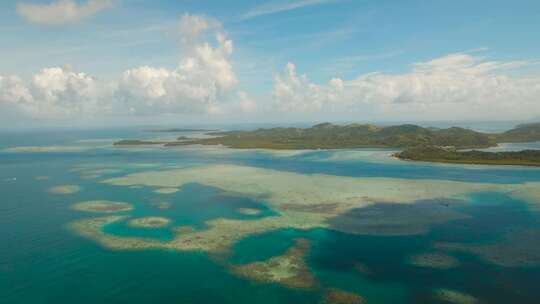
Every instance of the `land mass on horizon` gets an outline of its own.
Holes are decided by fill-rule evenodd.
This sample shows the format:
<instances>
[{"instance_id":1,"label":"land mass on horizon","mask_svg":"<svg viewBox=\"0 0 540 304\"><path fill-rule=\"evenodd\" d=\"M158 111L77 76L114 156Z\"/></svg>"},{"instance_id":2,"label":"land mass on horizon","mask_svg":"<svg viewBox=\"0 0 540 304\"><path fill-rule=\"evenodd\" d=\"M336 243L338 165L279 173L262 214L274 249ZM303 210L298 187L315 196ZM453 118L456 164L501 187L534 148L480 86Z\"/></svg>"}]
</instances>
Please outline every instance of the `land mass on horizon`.
<instances>
[{"instance_id":1,"label":"land mass on horizon","mask_svg":"<svg viewBox=\"0 0 540 304\"><path fill-rule=\"evenodd\" d=\"M400 153L396 153L397 157L402 159L457 163L526 165L540 166L540 158L537 151L503 152L458 151L465 149L478 149L496 146L500 143L512 143L540 141L540 123L527 124L519 125L512 129L501 133L485 133L459 127L441 128L429 128L411 124L407 124L391 126L381 126L369 124L358 124L338 125L330 123L321 123L308 128L280 128L260 129L249 131L231 131L211 132L207 133L212 138L192 138L180 137L173 141L163 141L141 140L132 139L115 142L115 146L148 145L181 146L186 145L221 145L232 148L243 149L278 149L289 150L318 149L386 148L405 149Z\"/></svg>"}]
</instances>

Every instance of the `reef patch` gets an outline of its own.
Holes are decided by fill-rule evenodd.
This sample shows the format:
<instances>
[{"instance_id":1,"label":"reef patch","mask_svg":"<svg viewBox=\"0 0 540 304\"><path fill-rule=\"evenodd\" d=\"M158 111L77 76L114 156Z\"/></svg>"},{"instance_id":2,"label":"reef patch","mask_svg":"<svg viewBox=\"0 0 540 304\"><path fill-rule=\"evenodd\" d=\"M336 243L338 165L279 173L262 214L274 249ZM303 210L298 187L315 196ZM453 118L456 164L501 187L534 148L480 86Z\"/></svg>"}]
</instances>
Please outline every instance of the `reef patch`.
<instances>
[{"instance_id":1,"label":"reef patch","mask_svg":"<svg viewBox=\"0 0 540 304\"><path fill-rule=\"evenodd\" d=\"M434 291L434 297L439 300L442 301L454 304L474 304L478 303L478 299L472 296L462 292L448 289L438 289Z\"/></svg>"},{"instance_id":2,"label":"reef patch","mask_svg":"<svg viewBox=\"0 0 540 304\"><path fill-rule=\"evenodd\" d=\"M172 194L177 192L180 190L177 188L161 188L154 190L155 193L162 194Z\"/></svg>"},{"instance_id":3,"label":"reef patch","mask_svg":"<svg viewBox=\"0 0 540 304\"><path fill-rule=\"evenodd\" d=\"M241 214L245 215L254 216L259 215L262 211L260 209L252 208L238 208L237 211Z\"/></svg>"},{"instance_id":4,"label":"reef patch","mask_svg":"<svg viewBox=\"0 0 540 304\"><path fill-rule=\"evenodd\" d=\"M326 304L361 304L366 303L365 299L361 296L357 294L334 288L331 288L326 290L323 303Z\"/></svg>"},{"instance_id":5,"label":"reef patch","mask_svg":"<svg viewBox=\"0 0 540 304\"><path fill-rule=\"evenodd\" d=\"M86 201L73 204L71 208L74 210L87 212L104 213L112 213L116 212L129 211L133 209L132 205L128 203L122 202L111 201L103 200L94 200L90 201Z\"/></svg>"},{"instance_id":6,"label":"reef patch","mask_svg":"<svg viewBox=\"0 0 540 304\"><path fill-rule=\"evenodd\" d=\"M441 253L434 252L432 253L426 253L414 255L408 258L407 263L414 266L421 267L439 269L450 269L459 266L459 261L455 258L451 256Z\"/></svg>"},{"instance_id":7,"label":"reef patch","mask_svg":"<svg viewBox=\"0 0 540 304\"><path fill-rule=\"evenodd\" d=\"M76 185L62 185L58 186L52 187L48 189L48 192L54 194L71 194L79 192L81 189L81 187Z\"/></svg>"},{"instance_id":8,"label":"reef patch","mask_svg":"<svg viewBox=\"0 0 540 304\"><path fill-rule=\"evenodd\" d=\"M383 235L409 235L422 234L426 232L430 225L447 222L452 220L465 219L469 216L456 211L449 207L451 205L456 205L464 202L456 200L444 199L434 199L421 201L410 204L378 203L365 207L352 209L340 215L328 220L330 227L336 230L356 234Z\"/></svg>"},{"instance_id":9,"label":"reef patch","mask_svg":"<svg viewBox=\"0 0 540 304\"><path fill-rule=\"evenodd\" d=\"M305 259L310 247L309 241L305 239L297 239L294 245L287 250L283 255L273 257L265 261L258 262L242 265L235 265L231 266L231 271L235 274L258 282L269 283L277 283L290 288L300 288L305 289L314 287L318 282L307 266Z\"/></svg>"},{"instance_id":10,"label":"reef patch","mask_svg":"<svg viewBox=\"0 0 540 304\"><path fill-rule=\"evenodd\" d=\"M159 228L164 227L170 224L171 220L167 218L151 216L152 217L146 217L131 219L128 223L128 225L132 227L143 228Z\"/></svg>"},{"instance_id":11,"label":"reef patch","mask_svg":"<svg viewBox=\"0 0 540 304\"><path fill-rule=\"evenodd\" d=\"M171 203L169 202L154 202L150 204L152 205L152 206L162 210L165 209L170 209L171 207Z\"/></svg>"},{"instance_id":12,"label":"reef patch","mask_svg":"<svg viewBox=\"0 0 540 304\"><path fill-rule=\"evenodd\" d=\"M507 267L523 267L540 266L540 229L517 229L506 234L502 240L486 244L473 244L451 243L436 243L435 247L442 250L467 252L478 255L484 259L496 265Z\"/></svg>"}]
</instances>

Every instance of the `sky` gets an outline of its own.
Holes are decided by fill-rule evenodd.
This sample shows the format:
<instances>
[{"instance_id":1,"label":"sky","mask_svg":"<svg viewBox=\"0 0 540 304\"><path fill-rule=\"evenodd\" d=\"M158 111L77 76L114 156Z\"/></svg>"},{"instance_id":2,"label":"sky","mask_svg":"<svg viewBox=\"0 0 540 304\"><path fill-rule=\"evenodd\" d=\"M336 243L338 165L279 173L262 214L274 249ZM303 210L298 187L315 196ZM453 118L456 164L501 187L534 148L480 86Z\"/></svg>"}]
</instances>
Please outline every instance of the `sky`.
<instances>
[{"instance_id":1,"label":"sky","mask_svg":"<svg viewBox=\"0 0 540 304\"><path fill-rule=\"evenodd\" d=\"M540 120L540 0L452 0L272 0L268 1L76 0L7 0L0 2L0 128L20 128L30 126L99 126L141 124L184 124L298 122L325 121L383 121Z\"/></svg>"}]
</instances>

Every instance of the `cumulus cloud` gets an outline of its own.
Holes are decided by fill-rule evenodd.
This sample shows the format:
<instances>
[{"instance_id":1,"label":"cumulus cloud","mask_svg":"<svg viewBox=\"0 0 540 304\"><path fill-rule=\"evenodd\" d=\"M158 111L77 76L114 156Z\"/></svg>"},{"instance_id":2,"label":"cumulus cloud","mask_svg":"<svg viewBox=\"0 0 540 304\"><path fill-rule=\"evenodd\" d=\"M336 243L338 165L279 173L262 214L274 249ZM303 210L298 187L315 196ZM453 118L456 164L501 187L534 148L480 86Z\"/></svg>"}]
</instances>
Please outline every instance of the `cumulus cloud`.
<instances>
[{"instance_id":1,"label":"cumulus cloud","mask_svg":"<svg viewBox=\"0 0 540 304\"><path fill-rule=\"evenodd\" d=\"M343 81L337 78L331 79L327 85L318 85L311 83L305 74L297 75L296 68L293 63L288 63L282 75L275 76L274 81L273 97L276 102L279 109L286 111L316 111L321 110L323 106L327 106L341 96L343 89Z\"/></svg>"},{"instance_id":2,"label":"cumulus cloud","mask_svg":"<svg viewBox=\"0 0 540 304\"><path fill-rule=\"evenodd\" d=\"M527 78L511 76L510 70L531 64L525 61L513 61L507 62L489 61L484 58L462 53L458 53L414 64L410 72L399 74L373 73L363 75L351 80L333 79L327 84L320 85L311 83L305 75L298 76L293 64L288 64L284 73L275 77L273 97L279 108L291 111L298 111L330 109L344 112L365 107L376 107L383 116L404 119L415 119L419 117L439 119L484 118L524 118L540 113L540 78Z\"/></svg>"},{"instance_id":3,"label":"cumulus cloud","mask_svg":"<svg viewBox=\"0 0 540 304\"><path fill-rule=\"evenodd\" d=\"M79 4L73 0L58 0L47 4L39 4L25 3L23 2L17 3L17 13L29 21L37 24L54 25L58 25L77 22L93 15L103 10L113 6L113 0L89 0L84 3Z\"/></svg>"},{"instance_id":4,"label":"cumulus cloud","mask_svg":"<svg viewBox=\"0 0 540 304\"><path fill-rule=\"evenodd\" d=\"M24 82L19 78L15 76L0 77L0 108L4 110L8 109L12 112L22 113L32 117L49 118L62 118L67 116L78 115L90 116L95 114L100 111L104 111L110 106L105 102L106 94L105 87L94 78L84 73L78 73L73 71L68 67L61 68L60 67L43 69L32 77L31 81Z\"/></svg>"},{"instance_id":5,"label":"cumulus cloud","mask_svg":"<svg viewBox=\"0 0 540 304\"><path fill-rule=\"evenodd\" d=\"M14 76L0 76L0 107L5 114L7 111L21 113L34 117L60 118L81 116L88 117L97 114L109 113L140 115L197 113L220 113L223 108L220 104L226 99L238 82L230 61L233 50L233 43L227 37L218 21L207 17L195 15L184 15L180 21L180 36L183 52L182 57L177 67L172 69L161 67L141 66L124 71L117 80L107 82L101 81L87 74L73 71L68 67L56 67L43 69L26 81ZM254 108L247 95L239 94L243 109Z\"/></svg>"},{"instance_id":6,"label":"cumulus cloud","mask_svg":"<svg viewBox=\"0 0 540 304\"><path fill-rule=\"evenodd\" d=\"M237 93L238 99L238 106L240 110L240 112L247 113L251 113L256 111L257 109L257 104L255 100L245 92L241 91Z\"/></svg>"},{"instance_id":7,"label":"cumulus cloud","mask_svg":"<svg viewBox=\"0 0 540 304\"><path fill-rule=\"evenodd\" d=\"M238 82L230 61L230 57L233 51L233 42L227 38L218 21L204 16L186 14L181 18L179 31L184 56L177 68L172 70L145 66L129 70L123 73L116 96L134 112L142 114L160 112L189 113L212 112L221 98L233 88ZM213 36L213 41L205 41L208 35Z\"/></svg>"}]
</instances>

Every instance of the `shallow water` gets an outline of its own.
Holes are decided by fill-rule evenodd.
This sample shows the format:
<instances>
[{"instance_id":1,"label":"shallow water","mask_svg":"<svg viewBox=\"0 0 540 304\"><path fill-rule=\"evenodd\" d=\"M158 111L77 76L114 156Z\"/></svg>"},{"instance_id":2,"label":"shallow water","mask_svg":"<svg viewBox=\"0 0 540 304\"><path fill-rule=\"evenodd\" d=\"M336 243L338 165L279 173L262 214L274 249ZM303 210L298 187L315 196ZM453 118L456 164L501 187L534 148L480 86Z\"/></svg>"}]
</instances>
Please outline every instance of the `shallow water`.
<instances>
[{"instance_id":1,"label":"shallow water","mask_svg":"<svg viewBox=\"0 0 540 304\"><path fill-rule=\"evenodd\" d=\"M198 230L208 229L208 221L225 218L234 220L253 221L280 215L264 198L254 198L195 183L186 184L175 193L163 194L150 187L113 186L102 181L108 178L124 176L131 173L218 164L232 164L306 174L323 174L352 177L445 180L505 185L540 181L540 168L445 165L403 162L388 157L389 151L380 150L342 151L309 151L298 153L283 153L259 150L235 151L219 148L115 148L111 146L112 139L163 136L130 130L0 134L0 149L24 146L80 146L85 148L74 152L0 152L0 303L320 303L326 288L337 288L362 295L370 303L448 303L434 297L434 290L444 288L466 293L478 299L479 303L537 303L540 293L536 286L540 276L540 261L534 265L507 267L492 262L477 253L465 251L442 251L433 245L437 243L456 243L468 245L499 243L508 232L540 230L540 218L529 202L494 191L468 193L462 203L446 204L444 196L434 203L438 211L448 208L465 216L458 219L430 225L426 233L397 236L346 233L324 228L305 230L282 228L244 237L233 245L228 253L220 257L205 252L152 249L142 250L110 250L91 239L80 236L66 227L75 220L101 216L73 210L69 207L78 201L105 200L127 202L133 205L133 211L118 213L132 217L159 216L171 219L171 225L155 229L129 227L126 220L107 225L101 229L108 234L126 238L140 238L166 242L175 237L174 227L188 226ZM235 275L228 269L228 264L247 264L282 255L299 238L310 240L311 248L305 262L318 281L317 286L308 290L289 288L280 284L255 282ZM438 269L414 266L407 262L412 255L433 252L449 255L459 260L459 266L449 269ZM410 207L397 206L375 205L351 213L355 216L410 215ZM80 192L69 194L50 194L48 188L67 184L81 186ZM239 208L259 209L257 214L243 214ZM162 202L169 203L169 208L156 208ZM539 244L527 244L533 253Z\"/></svg>"}]
</instances>

